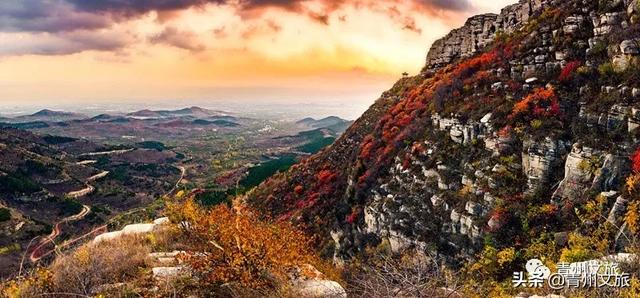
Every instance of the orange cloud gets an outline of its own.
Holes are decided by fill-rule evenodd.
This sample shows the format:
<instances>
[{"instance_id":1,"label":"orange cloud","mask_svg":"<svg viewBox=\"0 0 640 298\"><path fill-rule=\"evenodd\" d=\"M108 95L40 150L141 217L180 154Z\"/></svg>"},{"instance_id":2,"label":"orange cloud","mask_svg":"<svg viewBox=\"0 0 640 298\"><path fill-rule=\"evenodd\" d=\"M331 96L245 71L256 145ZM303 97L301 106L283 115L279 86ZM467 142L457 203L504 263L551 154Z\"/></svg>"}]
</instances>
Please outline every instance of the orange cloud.
<instances>
[{"instance_id":1,"label":"orange cloud","mask_svg":"<svg viewBox=\"0 0 640 298\"><path fill-rule=\"evenodd\" d=\"M391 0L385 1L346 0L339 1L319 0L222 1L193 0L183 1L117 0L59 0L53 1L29 0L25 1L0 1L0 100L72 99L95 98L153 98L191 96L207 97L210 90L217 88L261 86L338 90L381 90L404 72L416 73L420 68L430 44L453 28L462 24L480 0L473 3L462 1ZM51 12L72 17L62 24Z\"/></svg>"}]
</instances>

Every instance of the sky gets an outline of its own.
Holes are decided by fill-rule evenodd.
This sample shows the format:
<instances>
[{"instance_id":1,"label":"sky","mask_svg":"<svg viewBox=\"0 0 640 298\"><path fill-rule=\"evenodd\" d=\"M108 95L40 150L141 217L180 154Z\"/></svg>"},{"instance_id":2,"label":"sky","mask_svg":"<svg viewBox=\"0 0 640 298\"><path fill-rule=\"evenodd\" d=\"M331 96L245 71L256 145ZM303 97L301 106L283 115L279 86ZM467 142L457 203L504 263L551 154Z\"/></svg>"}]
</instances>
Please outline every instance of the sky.
<instances>
[{"instance_id":1,"label":"sky","mask_svg":"<svg viewBox=\"0 0 640 298\"><path fill-rule=\"evenodd\" d=\"M23 106L45 107L62 105L77 106L115 102L146 104L180 102L191 100L202 102L235 101L263 103L273 101L316 104L326 102L368 105L405 72L415 74L422 68L427 51L431 43L454 28L461 26L468 17L479 13L496 12L516 0L190 0L1 0L0 5L0 107Z\"/></svg>"}]
</instances>

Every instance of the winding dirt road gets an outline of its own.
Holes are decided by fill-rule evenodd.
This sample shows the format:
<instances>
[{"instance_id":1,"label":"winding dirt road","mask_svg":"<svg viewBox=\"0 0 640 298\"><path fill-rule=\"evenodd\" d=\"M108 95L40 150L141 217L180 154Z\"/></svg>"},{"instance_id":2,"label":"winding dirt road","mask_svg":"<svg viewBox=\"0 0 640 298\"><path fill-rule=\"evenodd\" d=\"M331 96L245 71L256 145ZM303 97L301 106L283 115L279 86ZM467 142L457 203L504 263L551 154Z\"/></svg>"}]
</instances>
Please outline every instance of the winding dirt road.
<instances>
[{"instance_id":1,"label":"winding dirt road","mask_svg":"<svg viewBox=\"0 0 640 298\"><path fill-rule=\"evenodd\" d=\"M65 218L55 224L50 234L42 239L35 247L32 251L29 257L32 262L36 262L44 256L49 254L51 252L42 253L42 248L49 243L53 243L55 244L54 240L61 234L61 225L65 223L79 220L85 217L91 210L89 206L83 204L82 209L79 213Z\"/></svg>"},{"instance_id":2,"label":"winding dirt road","mask_svg":"<svg viewBox=\"0 0 640 298\"><path fill-rule=\"evenodd\" d=\"M177 181L171 190L164 195L168 195L174 192L178 187L184 178L186 174L186 168L183 166L177 166L177 167L181 172L180 178Z\"/></svg>"},{"instance_id":3,"label":"winding dirt road","mask_svg":"<svg viewBox=\"0 0 640 298\"><path fill-rule=\"evenodd\" d=\"M92 156L111 155L116 154L121 154L133 151L135 149L122 149L120 150L116 150L108 151L98 152L84 153L77 156L81 157Z\"/></svg>"},{"instance_id":4,"label":"winding dirt road","mask_svg":"<svg viewBox=\"0 0 640 298\"><path fill-rule=\"evenodd\" d=\"M67 241L61 245L57 245L54 241L61 233L61 225L65 223L80 220L90 213L91 208L87 205L83 205L81 212L63 219L54 225L52 232L38 243L31 252L29 256L30 261L34 263L58 250L90 236L96 236L107 231L107 225L100 226L87 233ZM109 171L104 171L86 179L87 187L80 190L68 193L67 196L78 198L86 195L94 191L95 189L92 185L88 184L90 182L108 175ZM177 166L181 173L180 177L177 181L172 189L165 194L168 195L175 191L186 175L186 168L182 166ZM43 251L44 246L49 243L53 243L54 247L52 250Z\"/></svg>"},{"instance_id":5,"label":"winding dirt road","mask_svg":"<svg viewBox=\"0 0 640 298\"><path fill-rule=\"evenodd\" d=\"M87 205L83 205L81 211L77 214L65 218L55 224L50 234L39 241L37 245L34 247L29 256L30 260L35 263L45 256L50 254L60 247L53 241L61 234L61 225L65 223L80 220L90 213L91 207ZM80 190L70 192L65 195L74 198L79 198L87 195L93 192L96 188L88 183L104 177L109 174L109 171L103 171L86 179L86 187ZM93 230L93 231L71 241L71 243L67 242L64 246L68 245L97 230L102 228L106 229L106 226L104 226ZM54 250L44 251L43 253L43 248L51 242L54 246Z\"/></svg>"}]
</instances>

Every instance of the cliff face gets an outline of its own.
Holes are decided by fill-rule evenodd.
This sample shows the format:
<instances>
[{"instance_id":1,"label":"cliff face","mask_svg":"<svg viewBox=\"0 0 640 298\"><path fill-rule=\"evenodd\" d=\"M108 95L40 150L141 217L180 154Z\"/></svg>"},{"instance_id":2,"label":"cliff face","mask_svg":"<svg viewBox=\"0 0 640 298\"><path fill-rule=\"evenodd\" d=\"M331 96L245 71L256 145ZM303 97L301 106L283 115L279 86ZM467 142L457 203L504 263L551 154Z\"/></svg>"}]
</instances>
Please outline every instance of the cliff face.
<instances>
[{"instance_id":1,"label":"cliff face","mask_svg":"<svg viewBox=\"0 0 640 298\"><path fill-rule=\"evenodd\" d=\"M446 36L436 41L431 47L427 55L425 70L433 70L447 65L457 59L464 58L468 58L476 54L493 41L497 33L510 33L519 29L530 17L544 8L546 1L540 0L521 0L519 3L511 5L501 10L501 14L487 14L475 16L467 20L463 27L453 30Z\"/></svg>"},{"instance_id":2,"label":"cliff face","mask_svg":"<svg viewBox=\"0 0 640 298\"><path fill-rule=\"evenodd\" d=\"M402 79L379 99L333 146L258 187L248 198L249 203L276 217L302 222L325 239L325 252L339 258L355 255L365 247L386 244L394 251L416 248L438 255L453 263L471 258L489 243L500 247L511 246L521 249L549 235L586 232L604 224L599 218L622 227L611 240L616 249L622 249L625 229L623 218L628 205L638 198L623 185L631 172L630 157L638 145L640 114L640 78L638 74L640 30L638 1L524 0L502 10L501 14L476 16L434 44L428 54L424 71L416 77ZM589 221L579 220L593 200L598 200L602 210Z\"/></svg>"}]
</instances>

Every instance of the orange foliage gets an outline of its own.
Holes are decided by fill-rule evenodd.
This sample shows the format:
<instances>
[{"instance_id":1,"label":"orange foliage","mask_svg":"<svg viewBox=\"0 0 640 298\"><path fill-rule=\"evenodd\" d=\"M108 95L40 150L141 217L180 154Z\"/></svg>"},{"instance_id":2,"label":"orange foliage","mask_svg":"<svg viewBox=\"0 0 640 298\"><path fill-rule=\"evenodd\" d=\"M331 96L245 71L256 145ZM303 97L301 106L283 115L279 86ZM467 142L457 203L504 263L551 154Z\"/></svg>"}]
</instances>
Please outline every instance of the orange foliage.
<instances>
[{"instance_id":1,"label":"orange foliage","mask_svg":"<svg viewBox=\"0 0 640 298\"><path fill-rule=\"evenodd\" d=\"M320 184L325 184L333 180L338 176L334 173L333 173L329 170L322 170L317 174L317 178Z\"/></svg>"},{"instance_id":2,"label":"orange foliage","mask_svg":"<svg viewBox=\"0 0 640 298\"><path fill-rule=\"evenodd\" d=\"M248 288L257 289L275 288L287 281L289 272L310 263L318 268L325 266L319 257L313 252L310 238L287 222L274 223L260 220L245 207L230 208L221 204L211 209L202 209L189 199L186 203L170 206L175 222L189 222L185 230L190 248L181 258L193 269L193 273L204 285L219 286L225 283L238 283Z\"/></svg>"},{"instance_id":3,"label":"orange foliage","mask_svg":"<svg viewBox=\"0 0 640 298\"><path fill-rule=\"evenodd\" d=\"M412 122L412 117L408 115L404 114L400 114L399 120L395 123L397 123L397 126L402 127L406 126Z\"/></svg>"},{"instance_id":4,"label":"orange foliage","mask_svg":"<svg viewBox=\"0 0 640 298\"><path fill-rule=\"evenodd\" d=\"M364 143L363 147L361 149L360 154L360 158L363 159L368 159L371 155L374 144L371 142L366 142L368 143Z\"/></svg>"},{"instance_id":5,"label":"orange foliage","mask_svg":"<svg viewBox=\"0 0 640 298\"><path fill-rule=\"evenodd\" d=\"M546 116L548 117L560 115L560 108L557 96L552 88L537 88L523 99L514 105L512 113L509 117L513 118L519 115L533 114L535 116Z\"/></svg>"},{"instance_id":6,"label":"orange foliage","mask_svg":"<svg viewBox=\"0 0 640 298\"><path fill-rule=\"evenodd\" d=\"M505 138L510 137L513 130L511 126L509 125L507 125L499 130L497 134L498 134L499 137Z\"/></svg>"},{"instance_id":7,"label":"orange foliage","mask_svg":"<svg viewBox=\"0 0 640 298\"><path fill-rule=\"evenodd\" d=\"M412 148L411 152L413 153L424 154L426 151L425 146L421 143L415 143L412 147Z\"/></svg>"},{"instance_id":8,"label":"orange foliage","mask_svg":"<svg viewBox=\"0 0 640 298\"><path fill-rule=\"evenodd\" d=\"M489 52L461 61L456 64L441 69L435 74L427 78L423 83L404 92L404 97L388 109L375 126L374 132L367 136L361 146L359 156L364 166L368 168L367 173L359 178L359 187L366 187L366 182L376 175L384 165L390 162L391 156L412 140L423 124L423 120L428 116L427 104L438 95L439 100L448 97L451 101L462 95L464 86L459 83L472 78L479 80L490 80L493 75L486 70L501 62L505 54L502 44ZM471 104L467 106L471 108L475 105Z\"/></svg>"},{"instance_id":9,"label":"orange foliage","mask_svg":"<svg viewBox=\"0 0 640 298\"><path fill-rule=\"evenodd\" d=\"M301 195L304 191L304 187L300 185L298 185L294 188L294 192L298 195Z\"/></svg>"}]
</instances>

